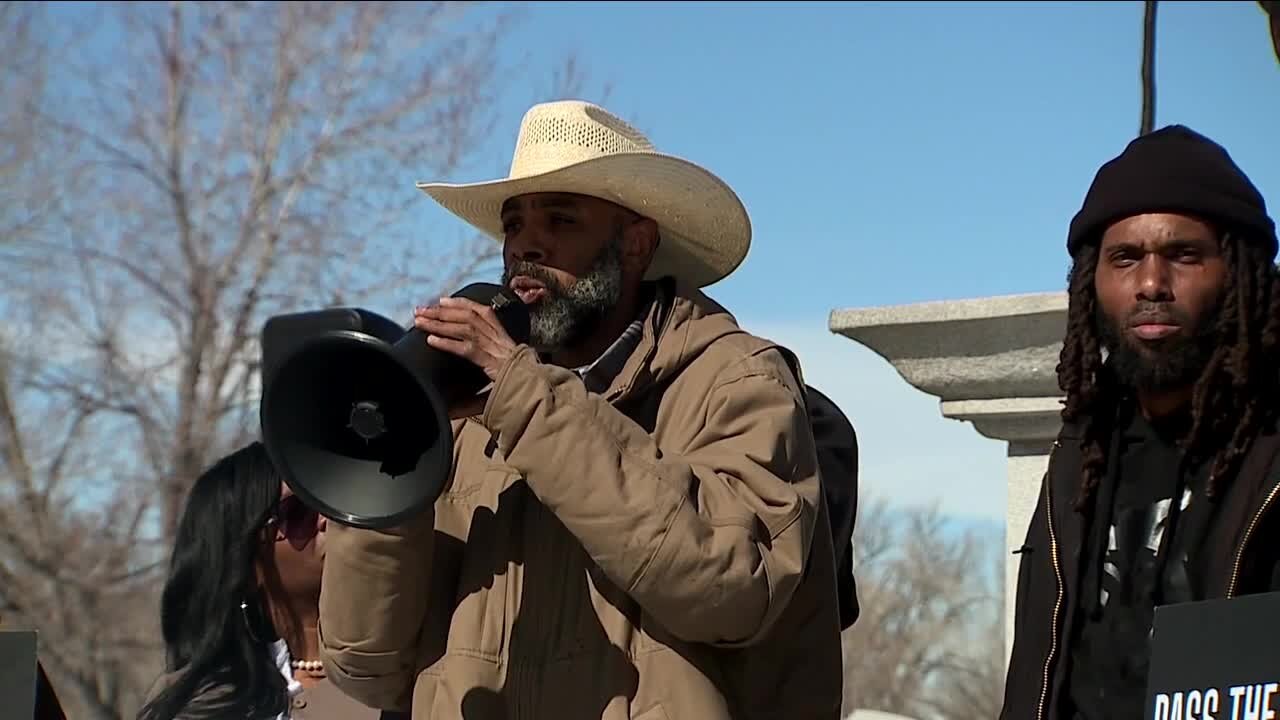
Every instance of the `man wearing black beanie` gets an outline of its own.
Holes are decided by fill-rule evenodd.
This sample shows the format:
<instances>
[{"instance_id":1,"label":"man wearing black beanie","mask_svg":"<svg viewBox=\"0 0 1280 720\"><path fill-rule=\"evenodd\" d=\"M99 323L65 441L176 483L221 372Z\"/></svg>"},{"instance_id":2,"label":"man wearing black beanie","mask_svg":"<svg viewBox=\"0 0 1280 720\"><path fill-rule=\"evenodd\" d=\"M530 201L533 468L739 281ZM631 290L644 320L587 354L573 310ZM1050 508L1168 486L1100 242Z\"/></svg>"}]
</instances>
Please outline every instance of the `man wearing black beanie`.
<instances>
[{"instance_id":1,"label":"man wearing black beanie","mask_svg":"<svg viewBox=\"0 0 1280 720\"><path fill-rule=\"evenodd\" d=\"M1063 423L1020 555L1014 641L1001 720L1130 720L1144 716L1152 612L1157 605L1280 590L1280 283L1275 264L1277 232L1260 193L1220 145L1183 126L1170 126L1136 139L1099 170L1067 234L1070 257L1068 324L1057 371L1064 397Z\"/></svg>"}]
</instances>

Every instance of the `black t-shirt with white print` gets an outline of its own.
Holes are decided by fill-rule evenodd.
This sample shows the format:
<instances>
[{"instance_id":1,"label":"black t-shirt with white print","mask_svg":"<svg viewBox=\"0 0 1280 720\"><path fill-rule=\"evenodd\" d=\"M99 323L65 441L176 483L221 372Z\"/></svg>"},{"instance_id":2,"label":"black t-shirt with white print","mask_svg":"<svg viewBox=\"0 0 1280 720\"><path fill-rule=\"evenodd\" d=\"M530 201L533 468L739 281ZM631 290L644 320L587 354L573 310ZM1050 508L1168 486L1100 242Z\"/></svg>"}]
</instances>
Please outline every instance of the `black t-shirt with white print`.
<instances>
[{"instance_id":1,"label":"black t-shirt with white print","mask_svg":"<svg viewBox=\"0 0 1280 720\"><path fill-rule=\"evenodd\" d=\"M1151 628L1156 598L1153 592L1159 552L1174 492L1182 485L1181 509L1165 569L1160 601L1165 604L1198 599L1202 586L1194 555L1188 558L1187 549L1196 547L1196 537L1205 523L1200 516L1208 505L1200 494L1202 483L1198 471L1178 484L1181 453L1173 438L1185 427L1185 418L1154 425L1135 412L1119 438L1119 459L1112 493L1097 492L1100 497L1114 496L1109 514L1095 509L1094 518L1104 520L1109 516L1108 547L1103 560L1098 547L1101 533L1091 528L1081 555L1085 577L1098 572L1100 558L1102 574L1081 585L1086 590L1098 588L1097 599L1082 598L1069 670L1069 701L1073 708L1064 716L1076 720L1136 720L1144 715Z\"/></svg>"}]
</instances>

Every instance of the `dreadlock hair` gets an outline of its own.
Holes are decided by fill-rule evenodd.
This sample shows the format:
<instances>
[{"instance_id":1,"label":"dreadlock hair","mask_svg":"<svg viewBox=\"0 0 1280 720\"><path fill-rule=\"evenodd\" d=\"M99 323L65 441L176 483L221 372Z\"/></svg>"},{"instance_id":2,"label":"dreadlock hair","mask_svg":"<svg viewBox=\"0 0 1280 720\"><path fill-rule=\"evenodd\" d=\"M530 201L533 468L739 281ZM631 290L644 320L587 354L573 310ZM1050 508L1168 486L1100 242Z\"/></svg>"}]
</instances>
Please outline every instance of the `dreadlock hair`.
<instances>
[{"instance_id":1,"label":"dreadlock hair","mask_svg":"<svg viewBox=\"0 0 1280 720\"><path fill-rule=\"evenodd\" d=\"M1223 236L1222 245L1227 275L1216 334L1218 345L1193 387L1190 428L1182 440L1188 456L1202 462L1214 456L1205 492L1210 499L1235 474L1253 439L1280 410L1280 270L1273 263L1269 249L1232 232ZM1077 511L1085 510L1106 469L1106 446L1120 399L1116 382L1103 368L1102 347L1096 321L1095 274L1099 257L1099 243L1085 243L1076 251L1068 277L1069 304L1066 334L1056 369L1060 387L1066 396L1061 418L1079 427L1082 440L1082 481L1075 505Z\"/></svg>"}]
</instances>

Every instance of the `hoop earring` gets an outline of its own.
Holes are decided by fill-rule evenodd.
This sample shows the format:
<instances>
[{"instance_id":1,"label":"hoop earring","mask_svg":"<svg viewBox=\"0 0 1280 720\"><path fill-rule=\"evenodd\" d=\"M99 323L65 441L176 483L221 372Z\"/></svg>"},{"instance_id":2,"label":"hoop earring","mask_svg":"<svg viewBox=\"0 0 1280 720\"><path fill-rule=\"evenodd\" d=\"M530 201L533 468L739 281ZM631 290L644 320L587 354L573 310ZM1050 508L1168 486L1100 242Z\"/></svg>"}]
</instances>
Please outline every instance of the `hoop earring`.
<instances>
[{"instance_id":1,"label":"hoop earring","mask_svg":"<svg viewBox=\"0 0 1280 720\"><path fill-rule=\"evenodd\" d=\"M251 617L247 601L241 600L240 607L243 621L247 631L252 639L257 643L264 644L264 642L255 629L253 621Z\"/></svg>"}]
</instances>

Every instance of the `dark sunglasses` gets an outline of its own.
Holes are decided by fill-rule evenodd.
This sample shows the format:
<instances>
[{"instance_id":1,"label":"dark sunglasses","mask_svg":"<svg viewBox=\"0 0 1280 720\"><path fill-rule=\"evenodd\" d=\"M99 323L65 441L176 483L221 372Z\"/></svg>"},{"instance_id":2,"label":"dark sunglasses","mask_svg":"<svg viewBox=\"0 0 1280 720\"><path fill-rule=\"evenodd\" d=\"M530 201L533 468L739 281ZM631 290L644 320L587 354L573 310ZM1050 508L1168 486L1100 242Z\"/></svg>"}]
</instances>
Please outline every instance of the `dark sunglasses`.
<instances>
[{"instance_id":1,"label":"dark sunglasses","mask_svg":"<svg viewBox=\"0 0 1280 720\"><path fill-rule=\"evenodd\" d=\"M306 541L315 537L318 531L317 525L318 513L305 505L296 495L290 495L279 502L268 521L268 525L274 525L276 534L276 540Z\"/></svg>"}]
</instances>

